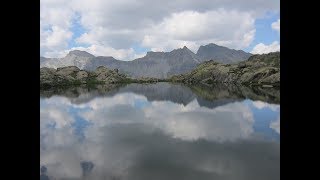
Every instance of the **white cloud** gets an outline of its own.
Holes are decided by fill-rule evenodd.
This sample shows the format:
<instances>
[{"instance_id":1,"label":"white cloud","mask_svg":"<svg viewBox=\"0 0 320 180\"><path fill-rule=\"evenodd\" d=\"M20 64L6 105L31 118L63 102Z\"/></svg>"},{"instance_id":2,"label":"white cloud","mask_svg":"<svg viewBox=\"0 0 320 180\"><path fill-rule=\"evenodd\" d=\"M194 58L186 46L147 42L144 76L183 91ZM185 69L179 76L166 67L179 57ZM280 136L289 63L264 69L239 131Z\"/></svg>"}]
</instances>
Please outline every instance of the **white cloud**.
<instances>
[{"instance_id":1,"label":"white cloud","mask_svg":"<svg viewBox=\"0 0 320 180\"><path fill-rule=\"evenodd\" d=\"M66 144L73 144L77 140L73 137L73 133L72 125L75 121L74 117L67 111L67 107L70 107L70 103L66 102L66 100L62 98L53 98L52 101L43 101L42 106L40 110L40 125L41 129L40 131L41 143L51 147L57 147L62 146Z\"/></svg>"},{"instance_id":2,"label":"white cloud","mask_svg":"<svg viewBox=\"0 0 320 180\"><path fill-rule=\"evenodd\" d=\"M124 93L110 97L95 99L86 104L93 110L81 113L82 117L98 126L111 126L117 124L134 124L139 123L146 124L153 128L160 129L165 133L177 138L190 141L199 139L201 138L216 141L233 141L238 139L249 138L253 131L253 125L254 121L252 113L249 107L241 103L232 103L219 107L215 109L211 109L199 106L198 102L195 100L185 106L183 105L165 101L154 101L141 109L134 107L136 101L148 103L146 97L130 93Z\"/></svg>"},{"instance_id":3,"label":"white cloud","mask_svg":"<svg viewBox=\"0 0 320 180\"><path fill-rule=\"evenodd\" d=\"M271 25L272 29L279 32L280 34L280 19L276 20L278 21L272 23Z\"/></svg>"},{"instance_id":4,"label":"white cloud","mask_svg":"<svg viewBox=\"0 0 320 180\"><path fill-rule=\"evenodd\" d=\"M280 43L277 41L275 41L269 45L266 45L262 43L257 44L252 50L251 53L254 54L267 54L265 53L280 51Z\"/></svg>"},{"instance_id":5,"label":"white cloud","mask_svg":"<svg viewBox=\"0 0 320 180\"><path fill-rule=\"evenodd\" d=\"M41 55L47 55L47 53L51 53L56 54L61 51L67 48L69 39L71 40L73 33L71 30L72 22L75 12L70 7L70 2L66 0L60 0L56 1L48 0L41 0L40 7L40 51Z\"/></svg>"},{"instance_id":6,"label":"white cloud","mask_svg":"<svg viewBox=\"0 0 320 180\"><path fill-rule=\"evenodd\" d=\"M239 49L246 47L252 42L255 33L254 20L251 14L237 11L227 11L221 8L220 10L201 13L193 11L185 11L177 13L174 13L170 16L166 18L160 23L147 30L148 33L144 36L142 43L143 46L156 50L167 51L185 46L196 52L200 45L202 45L214 42L217 44Z\"/></svg>"},{"instance_id":7,"label":"white cloud","mask_svg":"<svg viewBox=\"0 0 320 180\"><path fill-rule=\"evenodd\" d=\"M280 116L279 115L277 119L276 120L276 121L271 122L270 126L269 127L273 129L279 134L280 134Z\"/></svg>"},{"instance_id":8,"label":"white cloud","mask_svg":"<svg viewBox=\"0 0 320 180\"><path fill-rule=\"evenodd\" d=\"M278 0L265 1L261 0L240 0L235 2L230 0L219 0L215 1L207 0L193 1L189 0L177 1L172 1L166 0L159 2L144 0L133 1L129 0L60 0L56 1L50 0L41 0L40 18L41 30L41 55L62 55L64 51L68 50L67 44L73 38L77 38L75 41L79 47L90 47L91 52L100 53L96 55L123 57L132 58L142 56L135 52L131 52L134 45L144 46L153 50L171 50L185 45L194 51L201 45L209 43L214 43L232 48L241 49L248 47L254 38L255 34L254 22L256 18L264 16L266 12L279 12L279 4ZM72 26L75 22L76 17L79 17L80 26L86 31L78 37L73 37ZM55 31L49 31L52 27L56 27Z\"/></svg>"},{"instance_id":9,"label":"white cloud","mask_svg":"<svg viewBox=\"0 0 320 180\"><path fill-rule=\"evenodd\" d=\"M70 40L72 36L72 32L68 30L62 29L63 28L57 26L53 26L52 29L46 30L40 30L40 52L42 56L49 57L61 57L61 55L68 45L68 41Z\"/></svg>"},{"instance_id":10,"label":"white cloud","mask_svg":"<svg viewBox=\"0 0 320 180\"><path fill-rule=\"evenodd\" d=\"M40 22L47 26L53 25L54 26L58 26L63 28L67 28L71 26L72 25L72 21L71 21L75 13L71 7L71 5L70 1L66 0L59 0L55 1L49 0L41 0L40 7Z\"/></svg>"},{"instance_id":11,"label":"white cloud","mask_svg":"<svg viewBox=\"0 0 320 180\"><path fill-rule=\"evenodd\" d=\"M100 45L96 45L94 44L88 47L75 47L71 49L70 50L72 50L76 49L86 51L96 56L103 55L111 56L117 59L122 60L129 60L137 56L132 48L126 49L113 49L115 48ZM69 52L69 50L68 51L66 52Z\"/></svg>"},{"instance_id":12,"label":"white cloud","mask_svg":"<svg viewBox=\"0 0 320 180\"><path fill-rule=\"evenodd\" d=\"M45 147L51 150L50 151L46 150L44 150L40 151L40 164L45 165L46 167L49 171L49 176L53 176L57 179L63 179L68 176L68 179L81 179L82 177L82 169L80 165L81 159L80 159L78 154L75 153L74 149L64 147L59 149L55 148L48 146L50 147ZM68 133L67 138L71 135L69 134ZM60 135L60 132L55 133ZM70 136L74 137L73 135ZM65 145L68 143L64 144Z\"/></svg>"},{"instance_id":13,"label":"white cloud","mask_svg":"<svg viewBox=\"0 0 320 180\"><path fill-rule=\"evenodd\" d=\"M51 123L61 124L57 127L61 129L59 133L65 135L73 131L71 129L68 131L63 128L68 128L74 120L69 118L71 115L65 114L70 107L77 108L84 108L89 110L77 113L78 115L89 122L93 123L92 128L111 126L117 124L130 124L141 123L157 129L161 129L165 133L177 138L190 141L202 138L214 141L233 141L238 139L249 138L253 131L253 125L254 121L252 112L248 106L242 103L237 102L228 104L212 109L200 106L196 99L185 106L181 104L178 104L166 101L155 101L148 103L147 97L130 93L121 93L111 97L105 97L94 99L81 106L77 105L71 104L67 98L54 97L47 101L42 100L46 106L42 107L41 114L56 117L49 120L45 116L41 116L42 120L42 128L46 130L46 134L53 133L44 126ZM63 139L55 134L49 135L43 141L47 142L52 141L52 145L58 145L64 142L70 144L72 139ZM147 105L141 108L135 108L136 102L147 103ZM99 140L98 134L94 134L93 140Z\"/></svg>"},{"instance_id":14,"label":"white cloud","mask_svg":"<svg viewBox=\"0 0 320 180\"><path fill-rule=\"evenodd\" d=\"M141 57L145 55L145 53L137 54L136 54L132 48L126 49L115 49L111 47L101 45L97 45L93 44L93 45L86 47L82 47L80 46L69 49L58 51L60 50L56 51L46 52L44 55L45 57L50 58L61 58L66 56L70 51L75 50L80 50L85 51L92 54L96 56L104 55L105 56L111 56L119 60L130 60Z\"/></svg>"},{"instance_id":15,"label":"white cloud","mask_svg":"<svg viewBox=\"0 0 320 180\"><path fill-rule=\"evenodd\" d=\"M65 30L58 26L52 26L52 30L49 30L41 33L43 42L42 40L39 46L46 48L54 48L65 47L67 46L67 42L72 36L72 32Z\"/></svg>"},{"instance_id":16,"label":"white cloud","mask_svg":"<svg viewBox=\"0 0 320 180\"><path fill-rule=\"evenodd\" d=\"M173 137L189 141L201 139L206 139L212 141L217 141L221 142L226 141L236 141L234 140L249 138L253 131L253 127L254 119L251 110L246 106L241 103L232 103L213 109L211 109L200 107L196 100L185 106L173 104L169 108L167 102L157 104L147 108L146 113L147 117L153 120L154 125L162 128L164 132L172 135ZM160 107L159 104L163 104Z\"/></svg>"},{"instance_id":17,"label":"white cloud","mask_svg":"<svg viewBox=\"0 0 320 180\"><path fill-rule=\"evenodd\" d=\"M54 125L55 128L62 128L66 126L70 126L73 121L74 123L74 119L65 111L61 108L55 107L46 107L45 109L41 109L40 114L41 120L45 122L43 123Z\"/></svg>"},{"instance_id":18,"label":"white cloud","mask_svg":"<svg viewBox=\"0 0 320 180\"><path fill-rule=\"evenodd\" d=\"M279 111L280 107L280 105L275 104L271 104L261 101L254 101L253 100L252 105L258 109L268 108L272 110L273 111Z\"/></svg>"},{"instance_id":19,"label":"white cloud","mask_svg":"<svg viewBox=\"0 0 320 180\"><path fill-rule=\"evenodd\" d=\"M49 51L42 52L44 53L40 55L43 56L47 58L61 58L66 56L69 51L67 50L53 49L55 50ZM52 65L56 66L55 62L50 62Z\"/></svg>"}]
</instances>

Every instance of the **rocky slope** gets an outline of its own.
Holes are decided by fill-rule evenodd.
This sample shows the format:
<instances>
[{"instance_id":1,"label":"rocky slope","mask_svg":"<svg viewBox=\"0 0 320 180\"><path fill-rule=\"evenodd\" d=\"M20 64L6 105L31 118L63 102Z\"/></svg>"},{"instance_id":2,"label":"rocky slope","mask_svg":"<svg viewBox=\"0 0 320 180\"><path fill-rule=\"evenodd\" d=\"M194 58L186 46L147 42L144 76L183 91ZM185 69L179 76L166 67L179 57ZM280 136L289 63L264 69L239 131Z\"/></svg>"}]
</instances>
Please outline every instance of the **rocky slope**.
<instances>
[{"instance_id":1,"label":"rocky slope","mask_svg":"<svg viewBox=\"0 0 320 180\"><path fill-rule=\"evenodd\" d=\"M102 85L111 86L111 84L134 83L151 83L163 81L167 81L165 79L149 78L133 78L128 76L124 74L119 73L119 69L110 69L103 66L99 66L95 71L90 71L82 70L75 66L66 66L68 67L58 68L57 69L44 67L40 69L40 89L44 88L59 87L77 86L81 85L90 86Z\"/></svg>"},{"instance_id":2,"label":"rocky slope","mask_svg":"<svg viewBox=\"0 0 320 180\"><path fill-rule=\"evenodd\" d=\"M131 79L122 74L118 73L117 69L112 70L102 66L98 67L95 71L91 72L82 70L75 66L69 66L55 69L51 68L40 68L40 88L46 88L60 86L68 86L84 84L90 85L91 84L110 84L124 82Z\"/></svg>"},{"instance_id":3,"label":"rocky slope","mask_svg":"<svg viewBox=\"0 0 320 180\"><path fill-rule=\"evenodd\" d=\"M71 66L76 66L81 69L85 69L86 64L88 64L96 57L91 54L84 51L74 50L75 51L71 51L63 58L50 58L40 57L40 67L57 68ZM98 67L97 65L96 69Z\"/></svg>"},{"instance_id":4,"label":"rocky slope","mask_svg":"<svg viewBox=\"0 0 320 180\"><path fill-rule=\"evenodd\" d=\"M250 57L247 61L243 61L235 64L224 64L213 61L213 60L205 62L196 67L193 71L182 75L177 75L170 78L171 81L176 82L181 82L189 84L197 84L197 83L210 85L211 84L219 83L234 84L259 85L268 86L280 86L280 52L275 52L267 54L259 55L254 55Z\"/></svg>"},{"instance_id":5,"label":"rocky slope","mask_svg":"<svg viewBox=\"0 0 320 180\"><path fill-rule=\"evenodd\" d=\"M231 49L221 46L216 45L216 44L211 43L209 44L204 46L200 46L196 54L198 57L202 62L207 61L212 59L219 63L228 64L234 63L242 61L247 60L252 54L245 52L241 50L237 50Z\"/></svg>"},{"instance_id":6,"label":"rocky slope","mask_svg":"<svg viewBox=\"0 0 320 180\"><path fill-rule=\"evenodd\" d=\"M185 73L191 71L199 64L210 59L213 59L218 62L225 63L238 62L246 59L252 54L239 51L220 46L214 44L210 44L205 46L201 46L196 54L194 53L186 47L181 48L168 52L148 52L144 57L129 61L124 61L118 60L110 56L102 56L96 57L84 51L75 50L69 52L67 56L63 58L50 58L40 57L40 67L56 68L70 66L77 66L78 68L90 71L94 71L98 66L105 66L114 69L119 69L120 72L136 78L141 77L166 78L171 76Z\"/></svg>"}]
</instances>

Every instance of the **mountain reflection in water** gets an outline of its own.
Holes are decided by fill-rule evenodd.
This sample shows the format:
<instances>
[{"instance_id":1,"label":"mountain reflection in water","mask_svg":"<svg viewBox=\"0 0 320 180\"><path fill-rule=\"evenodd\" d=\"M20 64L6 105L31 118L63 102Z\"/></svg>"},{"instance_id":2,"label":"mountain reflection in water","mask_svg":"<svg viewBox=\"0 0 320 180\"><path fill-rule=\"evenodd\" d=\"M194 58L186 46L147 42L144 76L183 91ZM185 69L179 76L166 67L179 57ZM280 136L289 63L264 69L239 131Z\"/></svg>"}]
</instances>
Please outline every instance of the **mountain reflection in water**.
<instances>
[{"instance_id":1,"label":"mountain reflection in water","mask_svg":"<svg viewBox=\"0 0 320 180\"><path fill-rule=\"evenodd\" d=\"M228 86L203 87L164 83L155 84L130 84L121 86L107 87L99 86L93 89L81 87L74 88L49 90L40 92L41 117L40 150L40 179L116 179L145 180L196 179L280 179L280 94L278 89L269 89Z\"/></svg>"}]
</instances>

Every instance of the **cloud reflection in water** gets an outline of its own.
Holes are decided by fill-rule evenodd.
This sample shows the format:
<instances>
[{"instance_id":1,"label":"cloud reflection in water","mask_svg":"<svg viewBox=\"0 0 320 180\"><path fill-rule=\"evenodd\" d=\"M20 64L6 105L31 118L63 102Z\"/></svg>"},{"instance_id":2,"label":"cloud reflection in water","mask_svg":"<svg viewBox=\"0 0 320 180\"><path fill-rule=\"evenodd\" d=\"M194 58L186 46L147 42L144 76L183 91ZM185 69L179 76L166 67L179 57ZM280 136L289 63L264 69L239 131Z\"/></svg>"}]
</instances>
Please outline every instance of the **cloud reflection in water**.
<instances>
[{"instance_id":1,"label":"cloud reflection in water","mask_svg":"<svg viewBox=\"0 0 320 180\"><path fill-rule=\"evenodd\" d=\"M41 147L40 164L47 169L46 177L58 179L158 179L279 179L280 168L280 143L274 140L257 137L253 125L257 122L254 115L255 111L252 107L243 101L233 102L212 108L200 106L196 98L186 105L164 100L149 101L145 96L129 92L122 92L110 97L96 97L85 103L73 104L67 97L55 96L45 99L41 98L41 130L40 137ZM279 114L280 106L266 103L249 101L258 108L270 108L275 114ZM276 120L271 119L267 128L277 131L280 137L280 118ZM84 137L80 138L75 129L79 118L88 122L81 130Z\"/></svg>"}]
</instances>

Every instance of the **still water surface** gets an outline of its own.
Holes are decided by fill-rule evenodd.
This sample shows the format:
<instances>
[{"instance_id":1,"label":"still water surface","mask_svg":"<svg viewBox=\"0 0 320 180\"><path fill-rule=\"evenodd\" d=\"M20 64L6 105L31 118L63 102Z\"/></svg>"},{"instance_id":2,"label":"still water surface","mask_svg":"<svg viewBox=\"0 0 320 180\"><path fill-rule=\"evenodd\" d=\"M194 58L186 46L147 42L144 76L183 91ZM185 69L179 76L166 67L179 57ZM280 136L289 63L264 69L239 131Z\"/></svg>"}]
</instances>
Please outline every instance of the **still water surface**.
<instances>
[{"instance_id":1,"label":"still water surface","mask_svg":"<svg viewBox=\"0 0 320 180\"><path fill-rule=\"evenodd\" d=\"M221 88L207 89L200 87L189 87L164 83L147 85L133 84L109 89L105 88L90 90L83 88L78 88L67 90L44 91L40 92L41 115L40 148L40 179L79 179L142 180L205 180L209 179L226 180L267 180L280 179L280 107L279 92L269 89L260 91L241 88Z\"/></svg>"}]
</instances>

